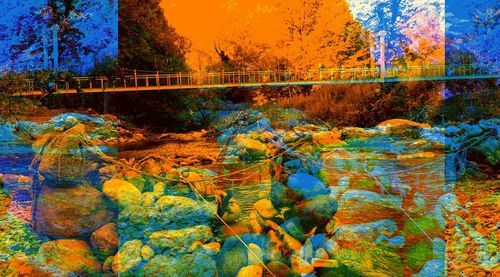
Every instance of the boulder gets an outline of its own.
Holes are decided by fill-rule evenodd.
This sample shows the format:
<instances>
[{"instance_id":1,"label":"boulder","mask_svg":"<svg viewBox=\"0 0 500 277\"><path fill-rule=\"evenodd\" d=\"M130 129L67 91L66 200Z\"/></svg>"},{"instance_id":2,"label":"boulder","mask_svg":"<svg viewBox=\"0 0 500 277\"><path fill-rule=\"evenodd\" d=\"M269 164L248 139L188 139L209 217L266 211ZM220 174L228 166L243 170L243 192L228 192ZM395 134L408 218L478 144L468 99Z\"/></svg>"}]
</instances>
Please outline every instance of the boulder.
<instances>
[{"instance_id":1,"label":"boulder","mask_svg":"<svg viewBox=\"0 0 500 277\"><path fill-rule=\"evenodd\" d=\"M358 250L347 248L342 248L335 252L335 257L339 264L339 269L343 269L345 271L343 275L337 274L333 271L331 276L359 276L360 273L364 276L382 276L386 277L399 276L403 276L403 267L402 260L395 250L385 247L378 247L364 250Z\"/></svg>"},{"instance_id":2,"label":"boulder","mask_svg":"<svg viewBox=\"0 0 500 277\"><path fill-rule=\"evenodd\" d=\"M250 265L248 257L249 257L248 249L241 243L237 237L230 237L225 240L217 259L218 276L222 277L231 276L236 276L239 271L242 267ZM262 261L266 262L269 258L272 252L272 245L264 234L245 234L240 237L247 245L253 244L261 249L263 254Z\"/></svg>"},{"instance_id":3,"label":"boulder","mask_svg":"<svg viewBox=\"0 0 500 277\"><path fill-rule=\"evenodd\" d=\"M440 224L438 219L432 214L428 214L417 218L413 220L405 220L403 226L403 234L409 239L414 239L416 240L420 238L424 238L427 236L439 236L443 230Z\"/></svg>"},{"instance_id":4,"label":"boulder","mask_svg":"<svg viewBox=\"0 0 500 277\"><path fill-rule=\"evenodd\" d=\"M311 264L313 267L318 268L316 267L325 268L335 268L339 267L337 260L329 259L313 258Z\"/></svg>"},{"instance_id":5,"label":"boulder","mask_svg":"<svg viewBox=\"0 0 500 277\"><path fill-rule=\"evenodd\" d=\"M239 157L243 160L249 160L247 161L263 159L267 157L268 149L265 144L255 139L248 138L244 135L241 134L236 136L235 142L238 146L245 150L245 153Z\"/></svg>"},{"instance_id":6,"label":"boulder","mask_svg":"<svg viewBox=\"0 0 500 277\"><path fill-rule=\"evenodd\" d=\"M142 171L146 172L146 173L155 175L159 174L163 172L163 164L165 160L165 158L161 156L157 155L148 155L148 156L140 160L137 164L138 164L137 168ZM144 139L144 136L141 134L135 134L133 138L134 140L139 141ZM141 137L137 136L140 135Z\"/></svg>"},{"instance_id":7,"label":"boulder","mask_svg":"<svg viewBox=\"0 0 500 277\"><path fill-rule=\"evenodd\" d=\"M268 264L267 265L268 269L276 276L286 276L289 270L289 269L288 265L279 261L272 261Z\"/></svg>"},{"instance_id":8,"label":"boulder","mask_svg":"<svg viewBox=\"0 0 500 277\"><path fill-rule=\"evenodd\" d=\"M324 184L317 178L311 175L302 173L298 173L289 176L288 181L288 186L295 194L304 199L309 199L315 197L319 195L328 195L330 192Z\"/></svg>"},{"instance_id":9,"label":"boulder","mask_svg":"<svg viewBox=\"0 0 500 277\"><path fill-rule=\"evenodd\" d=\"M337 228L334 234L335 241L345 243L349 243L353 244L357 242L362 241L374 242L380 235L384 235L390 237L397 231L397 227L396 223L392 220L385 219L385 220L362 224L355 224L343 225Z\"/></svg>"},{"instance_id":10,"label":"boulder","mask_svg":"<svg viewBox=\"0 0 500 277\"><path fill-rule=\"evenodd\" d=\"M308 274L313 272L314 271L314 267L309 263L298 256L296 255L291 255L290 261L292 270L300 274Z\"/></svg>"},{"instance_id":11,"label":"boulder","mask_svg":"<svg viewBox=\"0 0 500 277\"><path fill-rule=\"evenodd\" d=\"M269 192L269 197L274 207L278 209L285 207L291 207L294 202L300 199L298 197L290 188L277 181L273 181L271 187L270 194Z\"/></svg>"},{"instance_id":12,"label":"boulder","mask_svg":"<svg viewBox=\"0 0 500 277\"><path fill-rule=\"evenodd\" d=\"M214 213L217 209L215 204L208 204L196 201L190 198L179 196L172 196L163 196L157 200L157 201L152 212L152 217L158 225L157 227L163 229L177 229L200 225L205 225L211 222L215 221Z\"/></svg>"},{"instance_id":13,"label":"boulder","mask_svg":"<svg viewBox=\"0 0 500 277\"><path fill-rule=\"evenodd\" d=\"M118 246L118 239L117 227L115 223L108 223L98 229L92 233L90 240L91 245L94 249L103 253L107 255L111 255L117 252Z\"/></svg>"},{"instance_id":14,"label":"boulder","mask_svg":"<svg viewBox=\"0 0 500 277\"><path fill-rule=\"evenodd\" d=\"M94 117L83 114L75 113L63 113L56 116L55 116L49 120L51 123L55 124L56 127L63 127L68 118L73 118L79 121L79 122L83 122L93 124L104 124L106 123L104 119L100 117Z\"/></svg>"},{"instance_id":15,"label":"boulder","mask_svg":"<svg viewBox=\"0 0 500 277\"><path fill-rule=\"evenodd\" d=\"M208 256L204 254L195 252L191 254L187 254L179 257L175 257L163 255L158 255L149 260L140 271L139 276L190 276L211 277L216 276L217 270L215 262Z\"/></svg>"},{"instance_id":16,"label":"boulder","mask_svg":"<svg viewBox=\"0 0 500 277\"><path fill-rule=\"evenodd\" d=\"M35 228L38 233L52 237L61 238L86 237L103 225L112 221L114 214L107 209L104 199L103 194L93 187L85 183L75 187L67 188L52 188L47 186L43 186L39 194L35 209Z\"/></svg>"},{"instance_id":17,"label":"boulder","mask_svg":"<svg viewBox=\"0 0 500 277\"><path fill-rule=\"evenodd\" d=\"M272 218L278 214L278 212L273 206L271 201L267 199L262 199L256 202L255 202L253 206L257 212L260 216L266 219Z\"/></svg>"},{"instance_id":18,"label":"boulder","mask_svg":"<svg viewBox=\"0 0 500 277\"><path fill-rule=\"evenodd\" d=\"M408 137L415 138L419 136L421 129L428 129L432 127L428 124L424 124L415 122L409 120L401 119L391 119L381 123L376 126L383 129L384 129L386 133L392 136Z\"/></svg>"},{"instance_id":19,"label":"boulder","mask_svg":"<svg viewBox=\"0 0 500 277\"><path fill-rule=\"evenodd\" d=\"M90 247L82 240L64 239L62 240L56 240L47 242L42 244L35 258L35 262L38 264L52 266L65 271L83 275L94 275L101 271L101 266L98 260L93 256Z\"/></svg>"},{"instance_id":20,"label":"boulder","mask_svg":"<svg viewBox=\"0 0 500 277\"><path fill-rule=\"evenodd\" d=\"M85 127L77 121L69 118L62 133L45 135L38 139L33 145L35 156L33 163L38 169L39 174L45 178L46 183L54 187L71 187L79 184L88 177L88 175L96 169L95 163L100 157L102 153L89 139L85 131Z\"/></svg>"},{"instance_id":21,"label":"boulder","mask_svg":"<svg viewBox=\"0 0 500 277\"><path fill-rule=\"evenodd\" d=\"M405 260L407 266L414 270L420 270L427 261L433 259L433 254L432 243L425 239L410 245L404 248Z\"/></svg>"},{"instance_id":22,"label":"boulder","mask_svg":"<svg viewBox=\"0 0 500 277\"><path fill-rule=\"evenodd\" d=\"M139 205L143 202L141 193L134 185L126 181L118 179L112 179L105 182L102 189L103 193L112 201L117 204L120 208L124 208L131 205Z\"/></svg>"},{"instance_id":23,"label":"boulder","mask_svg":"<svg viewBox=\"0 0 500 277\"><path fill-rule=\"evenodd\" d=\"M455 212L461 209L461 206L456 195L452 193L448 193L439 197L438 202L447 212Z\"/></svg>"},{"instance_id":24,"label":"boulder","mask_svg":"<svg viewBox=\"0 0 500 277\"><path fill-rule=\"evenodd\" d=\"M413 275L413 277L445 277L446 275L446 265L444 260L431 260L427 262L426 262L421 271L417 274Z\"/></svg>"},{"instance_id":25,"label":"boulder","mask_svg":"<svg viewBox=\"0 0 500 277\"><path fill-rule=\"evenodd\" d=\"M14 141L19 139L19 136L15 135L14 132L14 127L13 125L9 123L4 123L6 124L0 124L0 142L10 141Z\"/></svg>"},{"instance_id":26,"label":"boulder","mask_svg":"<svg viewBox=\"0 0 500 277\"><path fill-rule=\"evenodd\" d=\"M136 266L142 262L141 249L143 245L140 240L131 240L133 241L128 241L123 244L120 248L118 252L113 259L112 268L113 272L117 274L124 273L132 269Z\"/></svg>"},{"instance_id":27,"label":"boulder","mask_svg":"<svg viewBox=\"0 0 500 277\"><path fill-rule=\"evenodd\" d=\"M17 130L16 134L22 136L22 137L33 138L37 138L41 136L45 133L53 130L54 126L53 124L44 123L42 124L36 122L28 121L17 121L14 128Z\"/></svg>"},{"instance_id":28,"label":"boulder","mask_svg":"<svg viewBox=\"0 0 500 277\"><path fill-rule=\"evenodd\" d=\"M314 141L320 144L325 145L335 145L343 141L341 139L342 133L340 130L334 129L330 131L318 132L314 132L312 136L313 140Z\"/></svg>"},{"instance_id":29,"label":"boulder","mask_svg":"<svg viewBox=\"0 0 500 277\"><path fill-rule=\"evenodd\" d=\"M155 256L155 252L154 251L150 246L145 245L143 246L142 246L140 251L141 255L141 256L145 261L149 260Z\"/></svg>"},{"instance_id":30,"label":"boulder","mask_svg":"<svg viewBox=\"0 0 500 277\"><path fill-rule=\"evenodd\" d=\"M404 247L405 243L405 238L402 236L398 236L391 238L390 238L385 235L381 235L375 240L375 244L390 247L396 249L400 249Z\"/></svg>"},{"instance_id":31,"label":"boulder","mask_svg":"<svg viewBox=\"0 0 500 277\"><path fill-rule=\"evenodd\" d=\"M150 235L149 240L149 245L160 248L160 249L183 250L181 249L187 250L194 242L199 241L203 243L208 241L213 236L212 232L210 228L204 225L197 226L181 229L173 230L164 230L155 232Z\"/></svg>"},{"instance_id":32,"label":"boulder","mask_svg":"<svg viewBox=\"0 0 500 277\"><path fill-rule=\"evenodd\" d=\"M348 190L339 198L338 207L335 217L339 224L365 223L388 218L396 218L400 217L402 201L401 199L394 196L382 196L374 192L362 190Z\"/></svg>"},{"instance_id":33,"label":"boulder","mask_svg":"<svg viewBox=\"0 0 500 277\"><path fill-rule=\"evenodd\" d=\"M240 269L237 275L237 277L261 277L263 274L263 270L262 266L258 265L248 265L250 266L246 266Z\"/></svg>"},{"instance_id":34,"label":"boulder","mask_svg":"<svg viewBox=\"0 0 500 277\"><path fill-rule=\"evenodd\" d=\"M332 219L337 209L337 202L328 195L320 195L310 199L301 201L294 206L299 216L310 221L311 225L318 226L322 230L325 225Z\"/></svg>"},{"instance_id":35,"label":"boulder","mask_svg":"<svg viewBox=\"0 0 500 277\"><path fill-rule=\"evenodd\" d=\"M250 243L248 246L249 251L248 252L248 264L251 265L260 265L263 260L263 252L261 248L257 245L253 243Z\"/></svg>"},{"instance_id":36,"label":"boulder","mask_svg":"<svg viewBox=\"0 0 500 277\"><path fill-rule=\"evenodd\" d=\"M496 176L496 174L500 168L500 142L498 139L498 133L497 135L485 138L479 143L474 145L468 149L467 154L467 159L479 165L483 172L487 173L493 176Z\"/></svg>"},{"instance_id":37,"label":"boulder","mask_svg":"<svg viewBox=\"0 0 500 277\"><path fill-rule=\"evenodd\" d=\"M143 239L144 237L144 231L151 230L151 227L162 227L150 224L150 217L148 209L142 206L136 205L132 205L127 207L120 212L118 216L117 225L119 234L120 242L130 241L128 240Z\"/></svg>"}]
</instances>

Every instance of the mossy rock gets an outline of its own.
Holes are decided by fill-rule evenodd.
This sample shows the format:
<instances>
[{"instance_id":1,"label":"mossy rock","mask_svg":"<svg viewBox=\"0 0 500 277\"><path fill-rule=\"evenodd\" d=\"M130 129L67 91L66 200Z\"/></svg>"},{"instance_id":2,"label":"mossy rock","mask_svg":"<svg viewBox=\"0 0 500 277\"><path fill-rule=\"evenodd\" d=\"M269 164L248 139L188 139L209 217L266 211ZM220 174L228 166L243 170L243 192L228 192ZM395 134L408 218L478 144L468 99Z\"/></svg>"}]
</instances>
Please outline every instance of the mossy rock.
<instances>
[{"instance_id":1,"label":"mossy rock","mask_svg":"<svg viewBox=\"0 0 500 277\"><path fill-rule=\"evenodd\" d=\"M335 253L335 257L334 258L338 260L339 264L344 265L344 267L339 267L339 276L358 276L355 274L360 274L370 276L403 276L403 270L402 259L396 252L396 251L387 247L377 247L371 249L363 250L345 249L341 249ZM352 275L340 275L343 274L352 273Z\"/></svg>"},{"instance_id":2,"label":"mossy rock","mask_svg":"<svg viewBox=\"0 0 500 277\"><path fill-rule=\"evenodd\" d=\"M28 255L36 254L41 245L41 241L36 234L32 231L30 227L20 220L13 216L7 212L0 219L0 226L4 227L0 233L0 254L7 254L13 256L17 251L21 251Z\"/></svg>"},{"instance_id":3,"label":"mossy rock","mask_svg":"<svg viewBox=\"0 0 500 277\"><path fill-rule=\"evenodd\" d=\"M358 180L353 184L352 189L363 190L374 190L376 187L376 185L373 179L374 178L372 178L365 177Z\"/></svg>"},{"instance_id":4,"label":"mossy rock","mask_svg":"<svg viewBox=\"0 0 500 277\"><path fill-rule=\"evenodd\" d=\"M433 259L432 242L424 240L409 246L405 249L405 264L409 267L414 270L420 270L427 261Z\"/></svg>"},{"instance_id":5,"label":"mossy rock","mask_svg":"<svg viewBox=\"0 0 500 277\"><path fill-rule=\"evenodd\" d=\"M408 220L404 222L404 226L403 233L406 236L425 236L422 230L430 236L433 237L438 236L443 231L439 223L439 220L430 215L426 215L411 221L413 220Z\"/></svg>"}]
</instances>

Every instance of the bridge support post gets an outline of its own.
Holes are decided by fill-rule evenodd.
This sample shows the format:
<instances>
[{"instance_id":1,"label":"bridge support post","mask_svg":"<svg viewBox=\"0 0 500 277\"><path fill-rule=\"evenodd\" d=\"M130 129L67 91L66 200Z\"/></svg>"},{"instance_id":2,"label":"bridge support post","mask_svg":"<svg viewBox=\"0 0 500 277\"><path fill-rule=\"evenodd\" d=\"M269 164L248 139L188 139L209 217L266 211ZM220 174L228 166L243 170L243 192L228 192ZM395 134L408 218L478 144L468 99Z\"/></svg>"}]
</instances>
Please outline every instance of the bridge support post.
<instances>
[{"instance_id":1,"label":"bridge support post","mask_svg":"<svg viewBox=\"0 0 500 277\"><path fill-rule=\"evenodd\" d=\"M134 70L134 82L136 90L138 86L137 77L137 73L135 69Z\"/></svg>"},{"instance_id":2,"label":"bridge support post","mask_svg":"<svg viewBox=\"0 0 500 277\"><path fill-rule=\"evenodd\" d=\"M385 64L386 63L385 58L385 37L386 33L385 31L381 31L377 34L379 35L380 43L380 56L379 60L380 70L380 78L384 78L386 77L386 73Z\"/></svg>"}]
</instances>

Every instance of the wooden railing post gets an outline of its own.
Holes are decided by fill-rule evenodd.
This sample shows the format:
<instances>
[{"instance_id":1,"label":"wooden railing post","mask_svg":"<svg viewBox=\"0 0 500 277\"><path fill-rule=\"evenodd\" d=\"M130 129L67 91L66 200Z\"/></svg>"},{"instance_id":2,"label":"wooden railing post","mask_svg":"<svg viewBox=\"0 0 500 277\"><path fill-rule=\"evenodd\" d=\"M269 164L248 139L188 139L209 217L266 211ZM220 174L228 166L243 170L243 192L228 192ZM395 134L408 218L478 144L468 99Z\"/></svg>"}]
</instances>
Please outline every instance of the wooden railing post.
<instances>
[{"instance_id":1,"label":"wooden railing post","mask_svg":"<svg viewBox=\"0 0 500 277\"><path fill-rule=\"evenodd\" d=\"M134 70L134 82L136 90L138 86L137 77L137 73L135 68Z\"/></svg>"},{"instance_id":2,"label":"wooden railing post","mask_svg":"<svg viewBox=\"0 0 500 277\"><path fill-rule=\"evenodd\" d=\"M159 71L158 72L157 70L156 75L156 84L159 89L160 86Z\"/></svg>"}]
</instances>

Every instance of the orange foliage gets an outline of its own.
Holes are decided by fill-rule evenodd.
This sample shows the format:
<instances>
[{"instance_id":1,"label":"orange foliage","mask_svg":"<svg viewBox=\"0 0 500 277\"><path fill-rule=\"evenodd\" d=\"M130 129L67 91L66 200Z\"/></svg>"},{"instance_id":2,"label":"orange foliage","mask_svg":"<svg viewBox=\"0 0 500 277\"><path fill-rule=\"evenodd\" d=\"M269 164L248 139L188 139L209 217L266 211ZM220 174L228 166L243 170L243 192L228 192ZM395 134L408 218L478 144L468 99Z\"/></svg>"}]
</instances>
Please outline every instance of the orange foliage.
<instances>
[{"instance_id":1,"label":"orange foliage","mask_svg":"<svg viewBox=\"0 0 500 277\"><path fill-rule=\"evenodd\" d=\"M235 70L280 69L305 70L323 68L349 67L369 65L368 34L351 15L348 4L345 0L270 0L228 1L218 0L207 3L190 4L189 8L178 1L164 1L163 5L170 21L182 35L192 39L195 50L188 55L188 63L194 70ZM214 42L230 59L223 65L214 50ZM188 22L190 18L195 20Z\"/></svg>"}]
</instances>

